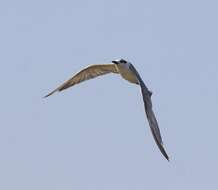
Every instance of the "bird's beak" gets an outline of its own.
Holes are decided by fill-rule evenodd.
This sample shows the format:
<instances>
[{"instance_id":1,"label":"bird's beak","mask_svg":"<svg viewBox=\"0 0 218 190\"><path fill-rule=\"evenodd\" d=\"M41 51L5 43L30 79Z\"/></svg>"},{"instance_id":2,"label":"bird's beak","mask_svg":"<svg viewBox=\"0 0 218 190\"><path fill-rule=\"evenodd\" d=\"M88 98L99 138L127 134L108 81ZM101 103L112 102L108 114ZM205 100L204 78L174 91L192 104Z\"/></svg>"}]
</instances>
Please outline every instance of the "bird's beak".
<instances>
[{"instance_id":1,"label":"bird's beak","mask_svg":"<svg viewBox=\"0 0 218 190\"><path fill-rule=\"evenodd\" d=\"M117 61L112 61L112 63L116 64L120 63Z\"/></svg>"}]
</instances>

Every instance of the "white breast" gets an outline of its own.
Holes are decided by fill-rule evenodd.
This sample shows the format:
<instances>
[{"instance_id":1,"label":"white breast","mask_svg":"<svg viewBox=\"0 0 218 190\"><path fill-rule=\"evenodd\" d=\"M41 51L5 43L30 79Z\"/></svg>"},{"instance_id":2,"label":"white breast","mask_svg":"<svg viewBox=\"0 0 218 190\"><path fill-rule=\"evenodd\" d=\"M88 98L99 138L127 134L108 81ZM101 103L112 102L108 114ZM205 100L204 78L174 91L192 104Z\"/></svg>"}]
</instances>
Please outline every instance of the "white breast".
<instances>
[{"instance_id":1,"label":"white breast","mask_svg":"<svg viewBox=\"0 0 218 190\"><path fill-rule=\"evenodd\" d=\"M121 63L117 65L119 72L123 78L132 83L136 83L137 84L139 83L138 80L133 72L129 69L130 63L126 63L126 64Z\"/></svg>"}]
</instances>

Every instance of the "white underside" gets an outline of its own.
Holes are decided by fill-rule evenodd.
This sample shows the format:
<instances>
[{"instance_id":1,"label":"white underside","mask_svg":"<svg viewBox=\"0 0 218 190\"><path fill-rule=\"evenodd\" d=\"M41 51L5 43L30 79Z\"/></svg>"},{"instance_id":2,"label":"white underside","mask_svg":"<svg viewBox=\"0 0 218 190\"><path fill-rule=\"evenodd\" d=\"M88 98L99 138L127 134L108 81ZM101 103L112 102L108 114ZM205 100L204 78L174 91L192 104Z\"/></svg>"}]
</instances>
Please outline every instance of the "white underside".
<instances>
[{"instance_id":1,"label":"white underside","mask_svg":"<svg viewBox=\"0 0 218 190\"><path fill-rule=\"evenodd\" d=\"M138 80L135 75L129 68L129 64L119 64L117 65L116 65L119 72L124 79L132 83L138 84L139 83Z\"/></svg>"}]
</instances>

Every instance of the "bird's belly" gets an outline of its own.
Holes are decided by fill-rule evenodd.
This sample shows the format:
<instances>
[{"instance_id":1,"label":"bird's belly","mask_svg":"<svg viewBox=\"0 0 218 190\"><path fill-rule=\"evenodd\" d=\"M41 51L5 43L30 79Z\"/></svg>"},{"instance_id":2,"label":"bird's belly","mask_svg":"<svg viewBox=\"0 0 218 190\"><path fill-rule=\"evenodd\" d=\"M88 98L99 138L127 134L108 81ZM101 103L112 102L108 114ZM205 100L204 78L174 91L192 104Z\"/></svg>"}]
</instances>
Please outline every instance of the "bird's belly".
<instances>
[{"instance_id":1,"label":"bird's belly","mask_svg":"<svg viewBox=\"0 0 218 190\"><path fill-rule=\"evenodd\" d=\"M132 83L139 84L138 80L134 74L133 74L131 70L127 69L121 69L120 72L121 76L128 81Z\"/></svg>"}]
</instances>

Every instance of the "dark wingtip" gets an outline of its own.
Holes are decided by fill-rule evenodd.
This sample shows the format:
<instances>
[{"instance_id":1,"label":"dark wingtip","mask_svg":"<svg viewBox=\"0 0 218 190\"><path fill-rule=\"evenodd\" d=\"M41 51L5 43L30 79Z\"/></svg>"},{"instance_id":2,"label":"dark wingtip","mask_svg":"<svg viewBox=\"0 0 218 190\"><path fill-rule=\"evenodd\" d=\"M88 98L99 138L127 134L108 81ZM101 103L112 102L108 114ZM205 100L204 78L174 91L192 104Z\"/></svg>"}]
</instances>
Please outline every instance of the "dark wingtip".
<instances>
[{"instance_id":1,"label":"dark wingtip","mask_svg":"<svg viewBox=\"0 0 218 190\"><path fill-rule=\"evenodd\" d=\"M168 154L166 152L162 143L161 144L157 143L158 146L160 150L163 155L167 160L169 163L170 160Z\"/></svg>"},{"instance_id":2,"label":"dark wingtip","mask_svg":"<svg viewBox=\"0 0 218 190\"><path fill-rule=\"evenodd\" d=\"M47 98L48 97L54 93L54 91L44 96L43 98Z\"/></svg>"},{"instance_id":3,"label":"dark wingtip","mask_svg":"<svg viewBox=\"0 0 218 190\"><path fill-rule=\"evenodd\" d=\"M52 94L48 94L44 96L41 98L46 98L50 96Z\"/></svg>"},{"instance_id":4,"label":"dark wingtip","mask_svg":"<svg viewBox=\"0 0 218 190\"><path fill-rule=\"evenodd\" d=\"M48 97L48 95L44 96L42 98L44 99Z\"/></svg>"},{"instance_id":5,"label":"dark wingtip","mask_svg":"<svg viewBox=\"0 0 218 190\"><path fill-rule=\"evenodd\" d=\"M168 155L164 157L166 158L169 163L170 161L170 159Z\"/></svg>"},{"instance_id":6,"label":"dark wingtip","mask_svg":"<svg viewBox=\"0 0 218 190\"><path fill-rule=\"evenodd\" d=\"M169 157L164 148L162 144L162 147L160 148L161 152L165 158L166 158L168 162L170 161Z\"/></svg>"},{"instance_id":7,"label":"dark wingtip","mask_svg":"<svg viewBox=\"0 0 218 190\"><path fill-rule=\"evenodd\" d=\"M156 136L155 137L155 133L152 131L153 136L156 143L159 149L162 154L167 160L169 163L170 160L168 154L166 152L162 143L159 143L159 142Z\"/></svg>"}]
</instances>

